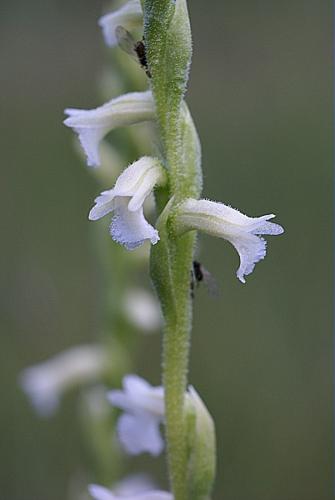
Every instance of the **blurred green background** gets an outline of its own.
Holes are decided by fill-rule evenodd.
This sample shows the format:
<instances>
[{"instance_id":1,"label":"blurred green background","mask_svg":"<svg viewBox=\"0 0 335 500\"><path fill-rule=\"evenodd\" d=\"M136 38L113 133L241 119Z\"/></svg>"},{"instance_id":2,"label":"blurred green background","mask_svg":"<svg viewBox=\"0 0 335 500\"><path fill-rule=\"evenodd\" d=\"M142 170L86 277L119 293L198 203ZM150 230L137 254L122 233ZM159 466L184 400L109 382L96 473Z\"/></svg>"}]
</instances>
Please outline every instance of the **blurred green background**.
<instances>
[{"instance_id":1,"label":"blurred green background","mask_svg":"<svg viewBox=\"0 0 335 500\"><path fill-rule=\"evenodd\" d=\"M203 397L216 421L218 444L218 474L213 500L327 500L333 498L332 357L332 86L331 50L332 8L330 1L218 0L209 2L189 1L194 40L194 57L187 99L200 133L203 148L204 196L227 203L253 216L274 212L287 232L281 237L269 239L268 255L242 286L235 277L238 258L232 247L220 240L201 238L199 258L220 282L221 297L213 301L202 288L196 296L190 380ZM0 75L2 187L1 302L2 334L1 365L2 375L0 497L5 500L49 500L70 499L73 480L90 474L78 425L75 397L66 399L59 413L50 420L38 420L17 385L19 370L77 343L97 339L101 322L101 282L92 229L85 216L99 188L73 150L72 133L62 125L63 109L68 106L92 107L102 103L97 91L99 76L109 60L96 21L107 4L101 1L75 0L1 0L1 71ZM136 370L154 383L159 383L159 336L143 337ZM141 458L133 463L150 469L154 461ZM164 471L164 459L156 466Z\"/></svg>"}]
</instances>

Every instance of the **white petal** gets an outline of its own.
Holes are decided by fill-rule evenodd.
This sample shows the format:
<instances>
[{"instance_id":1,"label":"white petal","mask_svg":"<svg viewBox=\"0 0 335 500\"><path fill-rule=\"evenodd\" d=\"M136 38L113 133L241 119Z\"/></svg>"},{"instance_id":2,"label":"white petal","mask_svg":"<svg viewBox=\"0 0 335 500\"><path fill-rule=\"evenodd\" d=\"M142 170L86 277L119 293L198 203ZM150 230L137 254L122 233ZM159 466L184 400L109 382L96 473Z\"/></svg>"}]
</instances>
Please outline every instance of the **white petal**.
<instances>
[{"instance_id":1,"label":"white petal","mask_svg":"<svg viewBox=\"0 0 335 500\"><path fill-rule=\"evenodd\" d=\"M36 412L42 417L49 417L55 413L58 408L60 400L60 389L57 383L49 373L47 368L42 364L25 369L20 376L20 385L30 400Z\"/></svg>"},{"instance_id":2,"label":"white petal","mask_svg":"<svg viewBox=\"0 0 335 500\"><path fill-rule=\"evenodd\" d=\"M173 500L173 494L162 491L151 491L153 492L148 492L144 494L137 495L133 500Z\"/></svg>"},{"instance_id":3,"label":"white petal","mask_svg":"<svg viewBox=\"0 0 335 500\"><path fill-rule=\"evenodd\" d=\"M143 18L143 14L141 5L140 0L130 0L116 11L112 12L101 17L98 23L102 28L105 42L108 46L112 47L117 45L117 39L115 35L115 29L119 26L123 26L128 29L130 29L137 24L140 25Z\"/></svg>"},{"instance_id":4,"label":"white petal","mask_svg":"<svg viewBox=\"0 0 335 500\"><path fill-rule=\"evenodd\" d=\"M159 304L156 298L145 290L139 289L130 289L126 294L124 301L124 310L127 317L133 324L145 333L157 331L162 324L162 319Z\"/></svg>"},{"instance_id":5,"label":"white petal","mask_svg":"<svg viewBox=\"0 0 335 500\"><path fill-rule=\"evenodd\" d=\"M256 227L252 228L250 232L253 234L257 234L278 235L282 234L284 231L283 227L278 224L270 222L263 221L259 221L255 226ZM271 217L275 217L274 215ZM258 218L261 219L263 218Z\"/></svg>"},{"instance_id":6,"label":"white petal","mask_svg":"<svg viewBox=\"0 0 335 500\"><path fill-rule=\"evenodd\" d=\"M149 193L163 174L163 169L156 158L145 156L134 162L126 168L118 178L115 185L115 190L118 196L134 196L144 182ZM148 183L151 186L149 191L147 187Z\"/></svg>"},{"instance_id":7,"label":"white petal","mask_svg":"<svg viewBox=\"0 0 335 500\"><path fill-rule=\"evenodd\" d=\"M126 375L123 379L123 391L117 390L113 390L108 393L108 399L113 405L124 410L135 414L138 413L148 413L160 419L164 418L164 391L162 386L154 387L142 378L136 375Z\"/></svg>"},{"instance_id":8,"label":"white petal","mask_svg":"<svg viewBox=\"0 0 335 500\"><path fill-rule=\"evenodd\" d=\"M137 211L131 212L128 209L129 198L125 197L121 198L118 196L115 208L115 212L110 229L111 237L117 242L125 246L128 250L132 250L143 244L148 239L152 244L156 244L159 240L158 231L149 224L144 217L142 208Z\"/></svg>"},{"instance_id":9,"label":"white petal","mask_svg":"<svg viewBox=\"0 0 335 500\"><path fill-rule=\"evenodd\" d=\"M93 128L90 129L81 127L74 127L75 131L78 135L80 143L87 157L87 165L94 167L100 165L99 146L100 142L109 131L109 127L105 127Z\"/></svg>"},{"instance_id":10,"label":"white petal","mask_svg":"<svg viewBox=\"0 0 335 500\"><path fill-rule=\"evenodd\" d=\"M160 454L164 447L164 442L160 434L159 425L160 421L158 419L147 414L142 415L136 414L138 415L122 414L118 421L117 427L120 441L128 453L135 455L139 454L143 452L148 452L153 455L156 456Z\"/></svg>"},{"instance_id":11,"label":"white petal","mask_svg":"<svg viewBox=\"0 0 335 500\"><path fill-rule=\"evenodd\" d=\"M143 204L145 200L148 196L153 190L156 185L162 185L165 179L165 174L161 166L156 165L146 172L146 173L141 180L133 196L128 205L128 209L131 211L137 211Z\"/></svg>"},{"instance_id":12,"label":"white petal","mask_svg":"<svg viewBox=\"0 0 335 500\"><path fill-rule=\"evenodd\" d=\"M20 382L23 389L29 397L37 412L42 416L49 416L57 409L60 398L64 392L74 386L98 379L103 374L106 369L106 357L104 352L100 346L90 345L84 345L72 348L53 357L48 360L26 369L22 373L20 377Z\"/></svg>"},{"instance_id":13,"label":"white petal","mask_svg":"<svg viewBox=\"0 0 335 500\"><path fill-rule=\"evenodd\" d=\"M104 487L97 485L93 484L88 486L89 492L94 500L157 500L173 500L173 495L164 491L156 490L150 490L145 492L133 493L127 495L123 494L119 494L115 495L108 489Z\"/></svg>"},{"instance_id":14,"label":"white petal","mask_svg":"<svg viewBox=\"0 0 335 500\"><path fill-rule=\"evenodd\" d=\"M95 484L91 484L88 488L91 496L94 500L115 500L118 498L114 496L110 490L104 487Z\"/></svg>"},{"instance_id":15,"label":"white petal","mask_svg":"<svg viewBox=\"0 0 335 500\"><path fill-rule=\"evenodd\" d=\"M97 220L101 218L114 210L115 206L115 194L113 189L106 191L102 192L95 200L95 205L89 213L89 219L93 221Z\"/></svg>"},{"instance_id":16,"label":"white petal","mask_svg":"<svg viewBox=\"0 0 335 500\"><path fill-rule=\"evenodd\" d=\"M234 237L227 237L226 239L231 242L239 254L240 258L240 265L237 274L238 279L243 283L245 283L244 275L248 275L251 274L255 266L255 264L264 258L266 254L266 241L262 238L258 236L252 234L246 233L242 233Z\"/></svg>"},{"instance_id":17,"label":"white petal","mask_svg":"<svg viewBox=\"0 0 335 500\"><path fill-rule=\"evenodd\" d=\"M84 110L69 108L64 111L69 116L64 122L65 125L74 129L79 136L79 139L87 157L87 162L89 166L96 166L100 165L99 147L100 141L104 138L107 133L116 128L154 119L155 113L154 104L151 91L144 92L135 92L122 95L95 109L88 110Z\"/></svg>"},{"instance_id":18,"label":"white petal","mask_svg":"<svg viewBox=\"0 0 335 500\"><path fill-rule=\"evenodd\" d=\"M128 497L154 490L155 484L147 474L143 474L133 474L117 482L113 487L114 494L125 497Z\"/></svg>"},{"instance_id":19,"label":"white petal","mask_svg":"<svg viewBox=\"0 0 335 500\"><path fill-rule=\"evenodd\" d=\"M159 418L164 418L164 390L162 386L154 387L142 378L135 375L126 375L123 379L123 384L125 392L128 394L132 401L134 410L144 411L157 416Z\"/></svg>"}]
</instances>

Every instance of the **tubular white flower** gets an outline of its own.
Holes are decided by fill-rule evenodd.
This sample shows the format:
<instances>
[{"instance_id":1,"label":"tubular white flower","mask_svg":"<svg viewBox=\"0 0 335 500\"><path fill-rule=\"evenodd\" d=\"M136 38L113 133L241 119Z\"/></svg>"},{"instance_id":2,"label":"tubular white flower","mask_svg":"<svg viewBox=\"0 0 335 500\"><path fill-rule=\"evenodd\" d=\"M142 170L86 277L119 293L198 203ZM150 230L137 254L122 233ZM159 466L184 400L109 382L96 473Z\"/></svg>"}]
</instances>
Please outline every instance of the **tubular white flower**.
<instances>
[{"instance_id":1,"label":"tubular white flower","mask_svg":"<svg viewBox=\"0 0 335 500\"><path fill-rule=\"evenodd\" d=\"M95 205L91 210L89 214L89 220L97 220L111 212L115 212L110 228L110 232L113 239L119 243L125 246L128 250L132 250L143 244L145 240L150 240L152 244L156 244L159 240L158 232L145 219L143 213L143 204L146 198L153 190L156 185L163 185L166 180L166 175L164 170L159 163L157 159L149 157L143 157L130 165L118 178L114 188L110 190L102 192L100 196L96 198Z\"/></svg>"},{"instance_id":2,"label":"tubular white flower","mask_svg":"<svg viewBox=\"0 0 335 500\"><path fill-rule=\"evenodd\" d=\"M135 124L141 122L153 120L155 116L155 109L151 91L145 92L135 92L122 95L97 108L89 110L85 110L69 108L64 111L69 117L63 122L67 126L73 128L78 135L81 144L87 157L87 164L90 166L100 166L99 143L105 137L107 133L116 128Z\"/></svg>"},{"instance_id":3,"label":"tubular white flower","mask_svg":"<svg viewBox=\"0 0 335 500\"><path fill-rule=\"evenodd\" d=\"M95 484L89 485L89 492L94 500L157 500L173 500L173 494L163 491L157 490L148 491L140 493L128 495L116 495L110 490L104 487Z\"/></svg>"},{"instance_id":4,"label":"tubular white flower","mask_svg":"<svg viewBox=\"0 0 335 500\"><path fill-rule=\"evenodd\" d=\"M123 380L123 390L113 390L108 393L108 398L112 405L124 410L118 421L117 427L120 441L125 449L129 454L136 455L144 452L148 452L155 456L159 455L164 447L164 442L160 433L159 427L164 418L164 392L163 387L153 387L143 379L135 375L126 375Z\"/></svg>"},{"instance_id":5,"label":"tubular white flower","mask_svg":"<svg viewBox=\"0 0 335 500\"><path fill-rule=\"evenodd\" d=\"M100 346L90 345L75 347L53 357L46 361L27 368L20 374L20 384L24 391L29 397L33 406L39 415L44 416L49 416L54 413L58 406L61 397L64 392L76 385L99 379L105 373L108 368L108 360L104 351Z\"/></svg>"},{"instance_id":6,"label":"tubular white flower","mask_svg":"<svg viewBox=\"0 0 335 500\"><path fill-rule=\"evenodd\" d=\"M280 225L269 222L275 215L271 214L253 218L245 215L233 208L222 203L205 200L188 199L180 205L176 219L176 224L177 232L180 234L190 230L198 230L206 232L211 235L223 238L230 242L238 252L240 259L240 265L237 271L237 277L243 283L245 283L244 276L249 274L254 270L255 264L265 257L266 253L266 241L258 235L280 235L284 230Z\"/></svg>"},{"instance_id":7,"label":"tubular white flower","mask_svg":"<svg viewBox=\"0 0 335 500\"><path fill-rule=\"evenodd\" d=\"M102 29L104 38L106 45L113 47L117 45L118 43L115 33L116 27L121 26L130 29L141 25L143 21L143 13L140 0L130 0L118 9L101 17L98 22L99 25Z\"/></svg>"}]
</instances>

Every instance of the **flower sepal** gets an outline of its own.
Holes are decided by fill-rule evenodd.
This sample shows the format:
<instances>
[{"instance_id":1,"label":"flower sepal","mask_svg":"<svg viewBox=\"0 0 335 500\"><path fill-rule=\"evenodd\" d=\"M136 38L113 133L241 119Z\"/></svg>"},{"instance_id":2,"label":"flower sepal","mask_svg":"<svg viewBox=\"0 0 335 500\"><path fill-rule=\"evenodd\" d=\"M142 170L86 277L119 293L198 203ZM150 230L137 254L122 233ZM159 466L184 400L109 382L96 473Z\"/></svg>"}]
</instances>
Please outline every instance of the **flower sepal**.
<instances>
[{"instance_id":1,"label":"flower sepal","mask_svg":"<svg viewBox=\"0 0 335 500\"><path fill-rule=\"evenodd\" d=\"M216 467L216 449L215 428L213 420L208 410L196 390L191 385L188 389L186 400L186 417L188 425L187 432L189 447L189 488L191 500L202 500L209 497L215 477Z\"/></svg>"}]
</instances>

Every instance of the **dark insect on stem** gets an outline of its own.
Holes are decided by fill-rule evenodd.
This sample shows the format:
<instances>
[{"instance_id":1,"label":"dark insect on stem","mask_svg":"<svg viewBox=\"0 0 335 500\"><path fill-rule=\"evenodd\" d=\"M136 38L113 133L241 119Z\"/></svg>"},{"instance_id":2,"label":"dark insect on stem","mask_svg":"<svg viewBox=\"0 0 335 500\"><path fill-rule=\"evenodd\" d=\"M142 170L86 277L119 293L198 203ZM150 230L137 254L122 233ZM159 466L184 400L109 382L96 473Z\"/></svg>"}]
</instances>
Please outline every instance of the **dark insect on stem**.
<instances>
[{"instance_id":1,"label":"dark insect on stem","mask_svg":"<svg viewBox=\"0 0 335 500\"><path fill-rule=\"evenodd\" d=\"M147 76L151 79L151 74L148 68L145 44L143 40L136 42L130 32L121 26L117 26L115 32L119 47L125 52L129 55L144 69Z\"/></svg>"},{"instance_id":2,"label":"dark insect on stem","mask_svg":"<svg viewBox=\"0 0 335 500\"><path fill-rule=\"evenodd\" d=\"M134 48L137 54L138 60L141 66L145 71L147 76L151 79L151 74L148 68L146 53L145 45L143 41L138 41L137 43L136 41Z\"/></svg>"},{"instance_id":3,"label":"dark insect on stem","mask_svg":"<svg viewBox=\"0 0 335 500\"><path fill-rule=\"evenodd\" d=\"M219 293L219 288L217 283L215 279L207 269L199 262L195 260L193 263L191 274L191 281L190 285L191 297L193 300L194 296L195 287L199 285L202 282L204 282L210 295L214 297L218 297Z\"/></svg>"}]
</instances>

